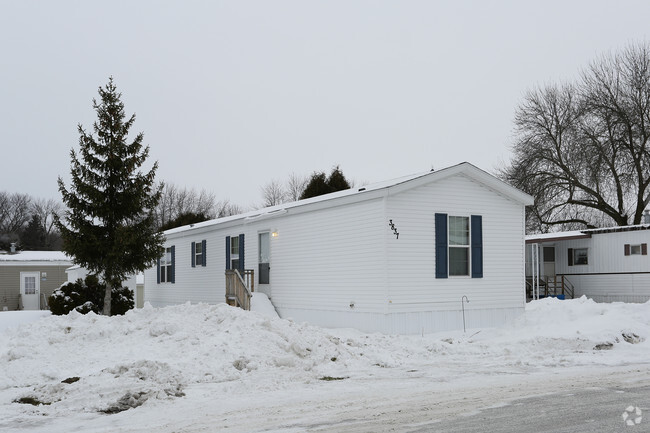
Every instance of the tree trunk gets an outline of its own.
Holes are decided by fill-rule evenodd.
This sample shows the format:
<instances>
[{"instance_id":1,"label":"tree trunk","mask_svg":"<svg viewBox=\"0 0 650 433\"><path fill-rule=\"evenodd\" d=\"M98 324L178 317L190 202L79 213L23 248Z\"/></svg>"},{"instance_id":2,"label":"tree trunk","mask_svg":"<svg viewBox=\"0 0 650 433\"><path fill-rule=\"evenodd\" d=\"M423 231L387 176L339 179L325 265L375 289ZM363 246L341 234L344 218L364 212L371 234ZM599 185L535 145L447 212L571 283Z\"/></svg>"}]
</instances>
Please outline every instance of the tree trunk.
<instances>
[{"instance_id":1,"label":"tree trunk","mask_svg":"<svg viewBox=\"0 0 650 433\"><path fill-rule=\"evenodd\" d=\"M112 287L110 282L106 280L106 288L105 293L103 310L102 314L106 316L110 316L111 314L111 303Z\"/></svg>"}]
</instances>

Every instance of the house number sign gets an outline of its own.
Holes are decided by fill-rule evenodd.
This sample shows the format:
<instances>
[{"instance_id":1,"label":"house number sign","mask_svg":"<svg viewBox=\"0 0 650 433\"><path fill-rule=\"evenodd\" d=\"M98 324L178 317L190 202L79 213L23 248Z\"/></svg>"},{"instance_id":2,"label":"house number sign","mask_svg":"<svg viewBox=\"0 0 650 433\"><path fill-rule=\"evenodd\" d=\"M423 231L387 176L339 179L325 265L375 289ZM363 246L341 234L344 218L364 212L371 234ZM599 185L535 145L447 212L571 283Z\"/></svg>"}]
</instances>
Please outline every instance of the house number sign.
<instances>
[{"instance_id":1,"label":"house number sign","mask_svg":"<svg viewBox=\"0 0 650 433\"><path fill-rule=\"evenodd\" d=\"M396 239L399 239L399 234L397 229L395 225L392 220L391 218L389 221L389 226L392 230L396 236Z\"/></svg>"}]
</instances>

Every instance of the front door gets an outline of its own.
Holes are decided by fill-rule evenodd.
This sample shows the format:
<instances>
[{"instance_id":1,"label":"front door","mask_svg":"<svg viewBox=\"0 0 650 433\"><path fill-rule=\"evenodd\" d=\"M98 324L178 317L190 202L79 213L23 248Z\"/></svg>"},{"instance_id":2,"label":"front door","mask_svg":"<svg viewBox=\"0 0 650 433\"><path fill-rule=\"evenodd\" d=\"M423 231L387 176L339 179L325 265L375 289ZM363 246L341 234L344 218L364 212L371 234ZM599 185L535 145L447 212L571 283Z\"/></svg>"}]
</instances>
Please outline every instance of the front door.
<instances>
[{"instance_id":1,"label":"front door","mask_svg":"<svg viewBox=\"0 0 650 433\"><path fill-rule=\"evenodd\" d=\"M40 305L39 299L40 295L40 276L39 272L20 272L20 291L24 310L40 310Z\"/></svg>"},{"instance_id":2,"label":"front door","mask_svg":"<svg viewBox=\"0 0 650 433\"><path fill-rule=\"evenodd\" d=\"M551 278L551 279L555 277L555 246L544 246L543 249L543 271L542 275L547 279Z\"/></svg>"},{"instance_id":3,"label":"front door","mask_svg":"<svg viewBox=\"0 0 650 433\"><path fill-rule=\"evenodd\" d=\"M258 273L258 284L270 284L270 245L269 232L264 232L258 234L258 249L259 247L258 256L258 262L259 266Z\"/></svg>"}]
</instances>

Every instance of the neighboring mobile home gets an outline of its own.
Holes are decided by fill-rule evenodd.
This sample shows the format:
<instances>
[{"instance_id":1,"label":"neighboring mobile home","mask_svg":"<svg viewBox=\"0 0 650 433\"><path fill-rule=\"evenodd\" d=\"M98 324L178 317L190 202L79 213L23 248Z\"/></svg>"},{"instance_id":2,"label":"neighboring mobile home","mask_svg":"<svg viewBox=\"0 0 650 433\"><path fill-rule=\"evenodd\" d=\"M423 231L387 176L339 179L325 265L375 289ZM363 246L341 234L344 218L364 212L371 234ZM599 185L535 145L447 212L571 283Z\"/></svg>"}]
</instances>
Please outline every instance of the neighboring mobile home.
<instances>
[{"instance_id":1,"label":"neighboring mobile home","mask_svg":"<svg viewBox=\"0 0 650 433\"><path fill-rule=\"evenodd\" d=\"M532 198L469 163L464 163L448 168L348 190L166 231L165 253L156 267L145 271L145 300L157 307L187 302L225 302L226 270L237 268L250 277L258 290L268 295L281 317L328 327L347 327L387 333L417 333L468 327L495 326L515 317L524 311L524 244L525 206L532 204Z\"/></svg>"},{"instance_id":2,"label":"neighboring mobile home","mask_svg":"<svg viewBox=\"0 0 650 433\"><path fill-rule=\"evenodd\" d=\"M14 253L0 254L0 311L24 309L35 310L46 308L46 299L62 284L67 281L65 270L72 265L72 260L61 251L21 251Z\"/></svg>"},{"instance_id":3,"label":"neighboring mobile home","mask_svg":"<svg viewBox=\"0 0 650 433\"><path fill-rule=\"evenodd\" d=\"M129 276L126 280L122 282L122 286L128 288L134 292L134 304L135 308L142 308L144 303L144 276L141 272L137 274ZM65 270L68 282L75 282L79 279L85 279L88 274L88 270L78 265L75 265Z\"/></svg>"},{"instance_id":4,"label":"neighboring mobile home","mask_svg":"<svg viewBox=\"0 0 650 433\"><path fill-rule=\"evenodd\" d=\"M526 273L529 286L537 269L540 281L540 295L544 296L547 287L553 288L557 285L559 291L564 280L565 289L576 298L584 295L598 302L645 302L650 300L650 257L647 252L650 242L650 224L593 229L577 231L530 235L526 237Z\"/></svg>"}]
</instances>

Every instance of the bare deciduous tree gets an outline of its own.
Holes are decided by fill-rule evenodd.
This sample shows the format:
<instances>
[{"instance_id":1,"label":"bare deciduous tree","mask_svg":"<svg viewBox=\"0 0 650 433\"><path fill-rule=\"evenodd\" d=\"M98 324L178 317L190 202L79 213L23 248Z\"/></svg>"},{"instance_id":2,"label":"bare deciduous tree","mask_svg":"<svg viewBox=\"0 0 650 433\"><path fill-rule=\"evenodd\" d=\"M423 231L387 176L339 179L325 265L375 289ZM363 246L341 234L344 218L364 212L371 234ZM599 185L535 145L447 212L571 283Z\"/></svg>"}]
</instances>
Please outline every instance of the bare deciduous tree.
<instances>
[{"instance_id":1,"label":"bare deciduous tree","mask_svg":"<svg viewBox=\"0 0 650 433\"><path fill-rule=\"evenodd\" d=\"M59 250L62 246L62 240L55 224L56 218L60 218L63 216L64 208L62 202L52 199L39 199L41 198L32 200L31 211L32 217L35 215L41 223L45 236L45 241L42 247L46 249L52 249Z\"/></svg>"},{"instance_id":2,"label":"bare deciduous tree","mask_svg":"<svg viewBox=\"0 0 650 433\"><path fill-rule=\"evenodd\" d=\"M0 192L0 232L5 233L17 233L29 222L31 215L30 211L32 199L29 195L17 193L11 194L4 192Z\"/></svg>"},{"instance_id":3,"label":"bare deciduous tree","mask_svg":"<svg viewBox=\"0 0 650 433\"><path fill-rule=\"evenodd\" d=\"M31 248L54 249L61 249L61 242L60 235L54 224L54 215L62 215L63 209L62 203L53 199L47 199L33 198L27 194L0 192L0 248L8 248L10 244L15 242L20 247L23 242L23 236L30 222L39 221L45 237L45 241L40 244L33 244Z\"/></svg>"},{"instance_id":4,"label":"bare deciduous tree","mask_svg":"<svg viewBox=\"0 0 650 433\"><path fill-rule=\"evenodd\" d=\"M303 193L310 177L292 173L284 184L280 181L275 179L269 182L261 188L263 201L259 207L266 207L275 206L287 202L291 202L298 201Z\"/></svg>"},{"instance_id":5,"label":"bare deciduous tree","mask_svg":"<svg viewBox=\"0 0 650 433\"><path fill-rule=\"evenodd\" d=\"M650 201L650 155L648 144L650 137L650 45L638 44L593 61L575 84L551 85L528 92L516 112L514 156L510 164L500 171L502 178L534 196L535 204L528 216L528 230L544 231L553 226L565 229L641 223L643 212Z\"/></svg>"},{"instance_id":6,"label":"bare deciduous tree","mask_svg":"<svg viewBox=\"0 0 650 433\"><path fill-rule=\"evenodd\" d=\"M161 199L155 211L155 216L158 228L173 220L182 214L189 213L202 214L210 218L215 218L217 215L217 203L214 193L203 190L198 192L194 189L180 188L171 183L165 183L162 192Z\"/></svg>"},{"instance_id":7,"label":"bare deciduous tree","mask_svg":"<svg viewBox=\"0 0 650 433\"><path fill-rule=\"evenodd\" d=\"M286 195L287 201L298 201L303 193L309 179L308 176L299 175L293 172L289 177L287 181L286 188Z\"/></svg>"},{"instance_id":8,"label":"bare deciduous tree","mask_svg":"<svg viewBox=\"0 0 650 433\"><path fill-rule=\"evenodd\" d=\"M41 223L46 234L49 235L56 231L55 220L55 216L62 216L63 212L63 204L59 201L52 199L34 199L31 208L31 213L37 215L40 219Z\"/></svg>"},{"instance_id":9,"label":"bare deciduous tree","mask_svg":"<svg viewBox=\"0 0 650 433\"><path fill-rule=\"evenodd\" d=\"M227 199L216 202L215 207L214 206L215 212L215 218L220 218L239 214L243 212L243 208L238 205L232 203Z\"/></svg>"},{"instance_id":10,"label":"bare deciduous tree","mask_svg":"<svg viewBox=\"0 0 650 433\"><path fill-rule=\"evenodd\" d=\"M281 183L277 180L272 180L265 185L261 188L263 197L262 207L266 207L275 206L281 204L286 201L286 194L284 189Z\"/></svg>"}]
</instances>

